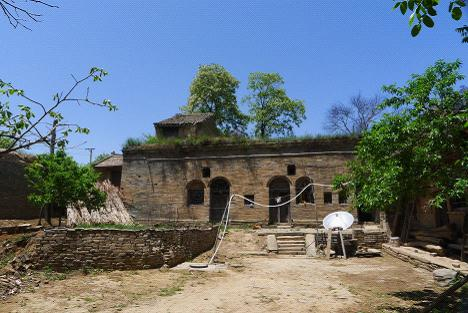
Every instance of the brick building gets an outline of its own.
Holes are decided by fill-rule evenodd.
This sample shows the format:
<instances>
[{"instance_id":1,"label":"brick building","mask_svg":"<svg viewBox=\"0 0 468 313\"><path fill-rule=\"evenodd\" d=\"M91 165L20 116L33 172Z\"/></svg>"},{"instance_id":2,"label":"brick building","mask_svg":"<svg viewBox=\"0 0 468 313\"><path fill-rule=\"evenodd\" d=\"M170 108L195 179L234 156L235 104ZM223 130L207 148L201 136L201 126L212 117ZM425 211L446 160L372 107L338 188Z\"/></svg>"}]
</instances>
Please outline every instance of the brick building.
<instances>
[{"instance_id":1,"label":"brick building","mask_svg":"<svg viewBox=\"0 0 468 313\"><path fill-rule=\"evenodd\" d=\"M34 161L34 156L15 152L11 152L11 153L0 155L0 219L33 219L39 217L40 210L32 205L27 198L29 191L28 184L25 175L25 167L29 164Z\"/></svg>"},{"instance_id":2,"label":"brick building","mask_svg":"<svg viewBox=\"0 0 468 313\"><path fill-rule=\"evenodd\" d=\"M275 204L279 201L283 202L293 197L311 182L330 185L335 175L345 171L347 161L353 158L356 138L327 138L265 141L234 139L221 139L214 136L212 140L198 141L186 140L153 145L145 145L129 148L124 151L121 188L131 213L138 222L149 224L168 221L189 222L216 222L220 220L230 194L236 193L263 204ZM231 206L231 222L247 222L267 224L285 223L306 224L314 224L321 221L326 214L339 210L350 210L350 206L344 197L330 188L317 186L308 189L297 199L288 205L276 209L259 207L236 197ZM178 115L177 119L184 127L194 118L189 115ZM193 124L200 129L200 122Z\"/></svg>"},{"instance_id":3,"label":"brick building","mask_svg":"<svg viewBox=\"0 0 468 313\"><path fill-rule=\"evenodd\" d=\"M122 168L123 158L121 154L112 153L112 154L102 160L98 162L93 166L96 171L100 173L100 181L106 180L110 180L111 184L117 187L120 187L121 182Z\"/></svg>"}]
</instances>

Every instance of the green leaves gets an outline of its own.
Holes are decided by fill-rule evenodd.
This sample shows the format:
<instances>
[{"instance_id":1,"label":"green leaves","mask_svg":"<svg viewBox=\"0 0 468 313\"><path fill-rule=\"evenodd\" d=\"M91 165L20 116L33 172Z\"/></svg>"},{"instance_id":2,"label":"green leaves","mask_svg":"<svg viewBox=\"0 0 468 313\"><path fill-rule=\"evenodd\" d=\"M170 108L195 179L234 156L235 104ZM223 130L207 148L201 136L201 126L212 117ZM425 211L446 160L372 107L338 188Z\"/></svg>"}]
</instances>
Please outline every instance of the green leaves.
<instances>
[{"instance_id":1,"label":"green leaves","mask_svg":"<svg viewBox=\"0 0 468 313\"><path fill-rule=\"evenodd\" d=\"M428 27L432 28L434 26L434 22L433 22L432 18L427 15L424 15L423 18L423 23Z\"/></svg>"},{"instance_id":2,"label":"green leaves","mask_svg":"<svg viewBox=\"0 0 468 313\"><path fill-rule=\"evenodd\" d=\"M403 15L406 13L408 6L407 2L405 1L406 2L402 2L400 5L400 10Z\"/></svg>"},{"instance_id":3,"label":"green leaves","mask_svg":"<svg viewBox=\"0 0 468 313\"><path fill-rule=\"evenodd\" d=\"M67 137L73 132L83 134L89 133L89 129L81 127L75 124L63 123L64 117L60 111L60 106L66 102L70 102L79 104L82 102L107 108L111 111L115 111L118 107L109 100L105 99L100 103L89 99L89 87L84 97L78 97L74 95L77 86L87 81L101 81L104 76L109 75L104 69L93 67L83 78L77 79L72 75L75 82L73 86L66 92L55 93L52 97L52 103L48 105L44 104L25 95L24 90L15 88L10 84L0 79L0 96L4 96L8 99L14 99L14 95L27 104L19 103L11 107L9 102L0 103L0 139L4 141L6 137L12 144L5 150L0 151L1 154L22 149L28 149L37 144L50 144L50 139L54 133L60 133L63 137L54 139L60 147L64 147L68 142Z\"/></svg>"},{"instance_id":4,"label":"green leaves","mask_svg":"<svg viewBox=\"0 0 468 313\"><path fill-rule=\"evenodd\" d=\"M83 205L90 209L99 209L103 204L107 196L95 186L99 176L90 166L80 166L70 157L66 155L62 150L53 155L39 155L35 161L25 168L25 172L32 191L28 198L31 203L40 208L50 204L54 205L59 208L65 209L71 205Z\"/></svg>"},{"instance_id":5,"label":"green leaves","mask_svg":"<svg viewBox=\"0 0 468 313\"><path fill-rule=\"evenodd\" d=\"M236 90L239 88L239 81L233 76L223 67L217 64L200 65L197 73L190 86L190 96L187 105L181 108L184 112L192 113L196 112L203 113L213 113L218 127L226 134L231 134L244 135L246 130L248 119L240 110L237 104Z\"/></svg>"},{"instance_id":6,"label":"green leaves","mask_svg":"<svg viewBox=\"0 0 468 313\"><path fill-rule=\"evenodd\" d=\"M457 7L453 8L453 9L451 13L452 18L455 20L460 20L462 16L462 11L460 7Z\"/></svg>"},{"instance_id":7,"label":"green leaves","mask_svg":"<svg viewBox=\"0 0 468 313\"><path fill-rule=\"evenodd\" d=\"M421 24L416 24L418 25L414 25L411 31L411 35L414 37L416 37L419 33L421 29Z\"/></svg>"},{"instance_id":8,"label":"green leaves","mask_svg":"<svg viewBox=\"0 0 468 313\"><path fill-rule=\"evenodd\" d=\"M461 63L457 61L450 63L438 61L422 74L415 75L403 86L399 87L395 85L384 86L384 90L389 94L382 106L392 109L363 136L357 148L357 158L349 164L350 172L346 177L338 177L334 184L336 188L352 189L355 194L354 205L364 210L390 210L402 207L420 197L432 198L432 205L441 206L447 198L464 196L468 186L468 144L466 138L466 124L468 113L464 109L468 100L468 91L459 91L454 88L464 77L460 72Z\"/></svg>"},{"instance_id":9,"label":"green leaves","mask_svg":"<svg viewBox=\"0 0 468 313\"><path fill-rule=\"evenodd\" d=\"M411 28L411 34L414 38L420 33L423 25L429 28L434 28L435 23L432 17L437 16L437 12L436 8L439 4L439 0L406 0L404 1L399 1L394 4L393 9L394 10L399 7L401 14L405 15L409 11L411 12L408 23ZM463 13L461 8L465 7L466 5L465 1L461 0L453 0L449 2L448 10L452 18L457 21L461 19ZM413 25L417 19L417 24L413 26ZM463 42L468 41L464 39Z\"/></svg>"},{"instance_id":10,"label":"green leaves","mask_svg":"<svg viewBox=\"0 0 468 313\"><path fill-rule=\"evenodd\" d=\"M257 72L249 74L248 88L251 94L244 97L243 102L249 104L250 110L250 119L254 124L254 133L256 137L266 138L276 135L292 136L293 132L293 126L299 126L305 119L305 107L302 100L293 100L288 97L284 88L284 79L277 73L268 73Z\"/></svg>"}]
</instances>

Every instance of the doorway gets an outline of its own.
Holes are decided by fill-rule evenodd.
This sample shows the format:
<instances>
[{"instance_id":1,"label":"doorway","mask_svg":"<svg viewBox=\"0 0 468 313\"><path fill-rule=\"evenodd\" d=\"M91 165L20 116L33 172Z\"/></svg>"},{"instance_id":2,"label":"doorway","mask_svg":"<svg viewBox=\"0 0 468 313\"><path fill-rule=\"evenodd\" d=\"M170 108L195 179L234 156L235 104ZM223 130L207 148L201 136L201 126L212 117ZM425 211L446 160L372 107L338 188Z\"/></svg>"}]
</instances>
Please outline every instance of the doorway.
<instances>
[{"instance_id":1,"label":"doorway","mask_svg":"<svg viewBox=\"0 0 468 313\"><path fill-rule=\"evenodd\" d=\"M290 200L290 185L288 180L284 177L277 177L272 180L269 185L269 204L274 205L285 202ZM286 223L290 223L290 205L289 203L279 207L269 207L269 224Z\"/></svg>"},{"instance_id":2,"label":"doorway","mask_svg":"<svg viewBox=\"0 0 468 313\"><path fill-rule=\"evenodd\" d=\"M228 202L230 194L230 184L226 179L222 178L214 178L210 183L210 207L209 218L210 222L215 223L219 223L223 216L224 211Z\"/></svg>"}]
</instances>

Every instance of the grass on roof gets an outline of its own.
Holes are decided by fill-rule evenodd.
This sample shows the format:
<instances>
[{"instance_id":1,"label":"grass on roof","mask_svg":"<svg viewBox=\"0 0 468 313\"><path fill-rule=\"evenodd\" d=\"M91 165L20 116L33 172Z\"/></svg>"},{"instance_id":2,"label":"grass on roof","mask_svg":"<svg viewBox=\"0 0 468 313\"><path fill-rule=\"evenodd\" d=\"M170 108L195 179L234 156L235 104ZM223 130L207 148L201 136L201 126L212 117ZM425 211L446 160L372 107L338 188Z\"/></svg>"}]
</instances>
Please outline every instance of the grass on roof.
<instances>
[{"instance_id":1,"label":"grass on roof","mask_svg":"<svg viewBox=\"0 0 468 313\"><path fill-rule=\"evenodd\" d=\"M75 227L77 229L101 229L122 230L135 230L133 231L147 229L148 227L144 225L134 224L111 224L101 223L99 224L80 224Z\"/></svg>"},{"instance_id":2,"label":"grass on roof","mask_svg":"<svg viewBox=\"0 0 468 313\"><path fill-rule=\"evenodd\" d=\"M245 145L261 143L288 142L311 140L325 140L329 139L354 138L350 136L336 135L310 135L272 138L258 138L234 136L219 136L215 137L211 136L201 136L181 138L161 138L149 135L146 134L139 138L128 138L123 145L123 150L144 145L179 146L201 145L218 144L226 143L227 144L243 144Z\"/></svg>"}]
</instances>

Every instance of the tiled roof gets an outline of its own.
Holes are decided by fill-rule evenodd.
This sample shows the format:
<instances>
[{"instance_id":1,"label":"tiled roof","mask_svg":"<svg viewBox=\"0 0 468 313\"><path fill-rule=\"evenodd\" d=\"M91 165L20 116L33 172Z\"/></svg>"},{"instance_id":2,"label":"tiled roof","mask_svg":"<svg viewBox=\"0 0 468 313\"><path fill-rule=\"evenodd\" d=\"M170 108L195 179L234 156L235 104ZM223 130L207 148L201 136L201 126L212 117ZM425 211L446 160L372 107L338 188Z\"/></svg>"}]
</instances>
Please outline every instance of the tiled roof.
<instances>
[{"instance_id":1,"label":"tiled roof","mask_svg":"<svg viewBox=\"0 0 468 313\"><path fill-rule=\"evenodd\" d=\"M213 116L213 113L201 113L181 114L179 113L167 119L154 123L158 126L173 126L190 125L194 125L205 121Z\"/></svg>"},{"instance_id":2,"label":"tiled roof","mask_svg":"<svg viewBox=\"0 0 468 313\"><path fill-rule=\"evenodd\" d=\"M123 165L123 156L118 154L114 154L94 165L95 168L116 167L118 167Z\"/></svg>"}]
</instances>

